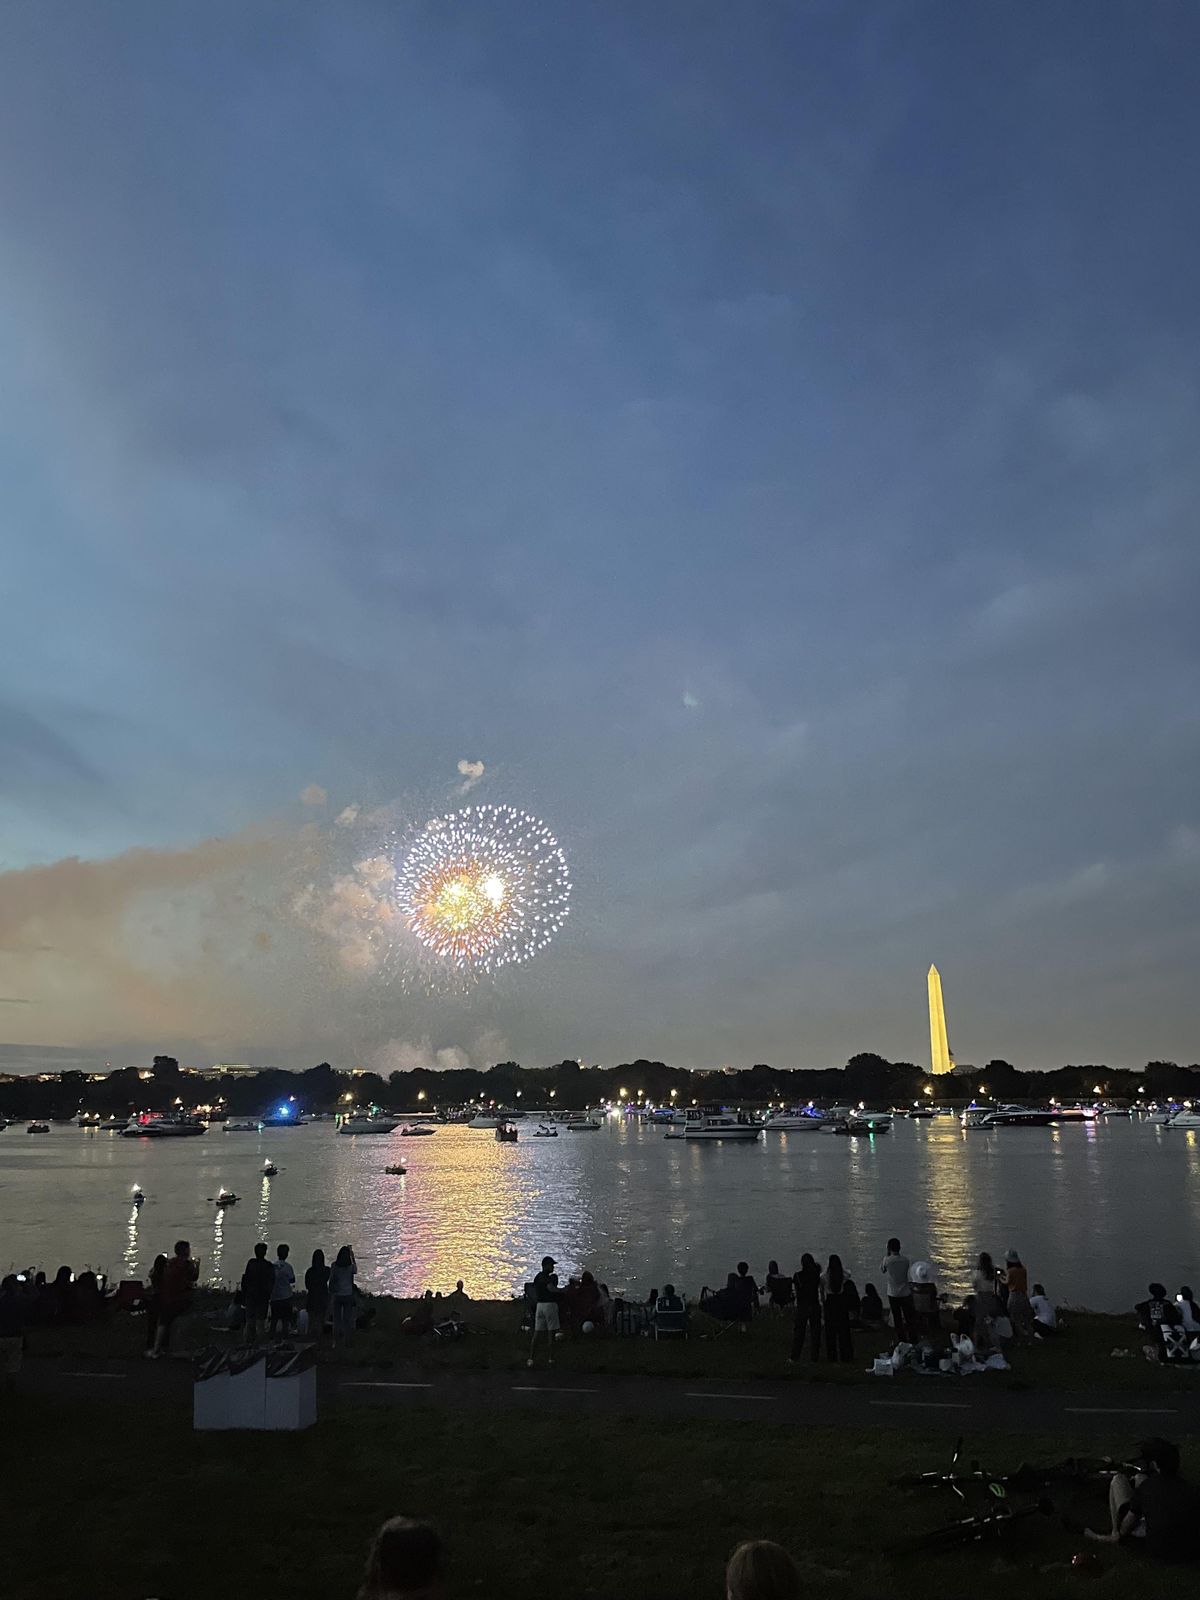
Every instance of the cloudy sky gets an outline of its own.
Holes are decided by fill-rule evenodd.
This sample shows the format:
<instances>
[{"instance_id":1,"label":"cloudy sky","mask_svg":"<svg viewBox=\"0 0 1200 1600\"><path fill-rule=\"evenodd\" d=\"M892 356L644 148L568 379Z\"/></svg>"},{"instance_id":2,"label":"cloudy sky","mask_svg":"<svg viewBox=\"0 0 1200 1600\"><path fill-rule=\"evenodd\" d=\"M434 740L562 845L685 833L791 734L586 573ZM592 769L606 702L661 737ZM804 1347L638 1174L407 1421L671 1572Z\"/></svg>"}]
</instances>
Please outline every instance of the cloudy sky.
<instances>
[{"instance_id":1,"label":"cloudy sky","mask_svg":"<svg viewBox=\"0 0 1200 1600\"><path fill-rule=\"evenodd\" d=\"M1194 1002L1200 882L1197 175L1200 12L1193 4L832 4L225 4L124 0L118 8L40 0L0 15L0 502L4 546L0 711L0 1056L23 1064L63 1058L374 1062L662 1058L681 1064L828 1065L861 1048L925 1061L924 972L938 961L959 1058L1039 1064L1200 1057ZM379 887L392 842L471 782L475 799L517 803L548 819L570 855L576 887L573 918L537 963L464 991L411 961Z\"/></svg>"}]
</instances>

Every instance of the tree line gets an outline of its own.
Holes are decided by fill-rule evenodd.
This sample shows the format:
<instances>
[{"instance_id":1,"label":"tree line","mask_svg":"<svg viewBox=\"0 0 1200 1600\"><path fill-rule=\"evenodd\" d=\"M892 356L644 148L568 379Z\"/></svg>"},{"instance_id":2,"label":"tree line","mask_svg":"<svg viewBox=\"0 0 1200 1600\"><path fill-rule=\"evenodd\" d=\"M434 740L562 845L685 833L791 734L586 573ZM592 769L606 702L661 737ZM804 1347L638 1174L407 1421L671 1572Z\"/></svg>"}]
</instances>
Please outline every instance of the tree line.
<instances>
[{"instance_id":1,"label":"tree line","mask_svg":"<svg viewBox=\"0 0 1200 1600\"><path fill-rule=\"evenodd\" d=\"M577 1110L603 1102L749 1105L866 1102L882 1108L928 1098L960 1104L985 1091L990 1100L1038 1102L1103 1098L1132 1101L1200 1096L1200 1066L1154 1061L1139 1070L1094 1064L1068 1065L1049 1071L1022 1071L1007 1061L993 1060L975 1071L934 1079L912 1062L892 1062L874 1052L852 1056L843 1067L813 1070L776 1068L763 1063L735 1071L694 1071L643 1058L607 1069L565 1060L548 1067L528 1068L507 1060L485 1069L415 1070L382 1075L338 1070L327 1061L300 1072L266 1068L254 1076L236 1074L202 1078L181 1068L173 1056L156 1055L147 1078L135 1067L120 1068L95 1081L81 1071L66 1071L46 1079L18 1078L0 1083L0 1118L71 1118L83 1112L122 1115L135 1111L219 1104L232 1115L260 1115L293 1097L299 1111L311 1112L374 1104L401 1111L433 1110L480 1101L512 1108Z\"/></svg>"}]
</instances>

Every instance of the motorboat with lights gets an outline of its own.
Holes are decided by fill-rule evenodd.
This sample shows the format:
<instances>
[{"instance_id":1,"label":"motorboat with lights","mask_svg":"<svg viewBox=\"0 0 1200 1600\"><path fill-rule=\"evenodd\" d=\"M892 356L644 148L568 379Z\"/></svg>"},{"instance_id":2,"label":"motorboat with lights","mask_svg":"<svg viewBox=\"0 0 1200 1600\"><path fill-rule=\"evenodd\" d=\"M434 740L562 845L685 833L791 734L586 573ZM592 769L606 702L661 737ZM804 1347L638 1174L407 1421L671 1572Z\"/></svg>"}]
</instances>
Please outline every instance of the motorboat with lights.
<instances>
[{"instance_id":1,"label":"motorboat with lights","mask_svg":"<svg viewBox=\"0 0 1200 1600\"><path fill-rule=\"evenodd\" d=\"M1051 1112L1045 1109L1032 1108L1015 1105L1003 1105L994 1109L985 1125L995 1127L1045 1127L1050 1125L1053 1119Z\"/></svg>"},{"instance_id":2,"label":"motorboat with lights","mask_svg":"<svg viewBox=\"0 0 1200 1600\"><path fill-rule=\"evenodd\" d=\"M523 1121L526 1114L521 1111L507 1110L492 1110L488 1111L480 1111L473 1115L466 1124L467 1128L492 1131L500 1125Z\"/></svg>"},{"instance_id":3,"label":"motorboat with lights","mask_svg":"<svg viewBox=\"0 0 1200 1600\"><path fill-rule=\"evenodd\" d=\"M817 1132L828 1118L824 1112L810 1108L802 1110L781 1111L767 1119L763 1126L767 1131L790 1132Z\"/></svg>"},{"instance_id":4,"label":"motorboat with lights","mask_svg":"<svg viewBox=\"0 0 1200 1600\"><path fill-rule=\"evenodd\" d=\"M180 1113L144 1114L131 1120L122 1133L123 1137L170 1138L195 1136L207 1133L206 1125L197 1118Z\"/></svg>"},{"instance_id":5,"label":"motorboat with lights","mask_svg":"<svg viewBox=\"0 0 1200 1600\"><path fill-rule=\"evenodd\" d=\"M1162 1125L1166 1127L1182 1129L1200 1129L1200 1111L1190 1105L1183 1107L1172 1115L1167 1122Z\"/></svg>"},{"instance_id":6,"label":"motorboat with lights","mask_svg":"<svg viewBox=\"0 0 1200 1600\"><path fill-rule=\"evenodd\" d=\"M226 1133L259 1132L261 1125L257 1120L245 1119L236 1119L225 1123L222 1130Z\"/></svg>"},{"instance_id":7,"label":"motorboat with lights","mask_svg":"<svg viewBox=\"0 0 1200 1600\"><path fill-rule=\"evenodd\" d=\"M268 1113L262 1117L261 1124L263 1128L297 1127L305 1125L306 1120L300 1112L290 1103L286 1103L279 1106L272 1112Z\"/></svg>"},{"instance_id":8,"label":"motorboat with lights","mask_svg":"<svg viewBox=\"0 0 1200 1600\"><path fill-rule=\"evenodd\" d=\"M891 1133L893 1125L892 1113L863 1110L852 1114L837 1124L834 1130L836 1134L844 1136L872 1136Z\"/></svg>"},{"instance_id":9,"label":"motorboat with lights","mask_svg":"<svg viewBox=\"0 0 1200 1600\"><path fill-rule=\"evenodd\" d=\"M400 1125L399 1120L382 1114L353 1114L343 1118L338 1126L337 1133L345 1135L374 1134L392 1134Z\"/></svg>"},{"instance_id":10,"label":"motorboat with lights","mask_svg":"<svg viewBox=\"0 0 1200 1600\"><path fill-rule=\"evenodd\" d=\"M688 1120L684 1129L684 1138L688 1141L717 1142L756 1142L762 1133L761 1124L744 1121L733 1115L715 1114Z\"/></svg>"}]
</instances>

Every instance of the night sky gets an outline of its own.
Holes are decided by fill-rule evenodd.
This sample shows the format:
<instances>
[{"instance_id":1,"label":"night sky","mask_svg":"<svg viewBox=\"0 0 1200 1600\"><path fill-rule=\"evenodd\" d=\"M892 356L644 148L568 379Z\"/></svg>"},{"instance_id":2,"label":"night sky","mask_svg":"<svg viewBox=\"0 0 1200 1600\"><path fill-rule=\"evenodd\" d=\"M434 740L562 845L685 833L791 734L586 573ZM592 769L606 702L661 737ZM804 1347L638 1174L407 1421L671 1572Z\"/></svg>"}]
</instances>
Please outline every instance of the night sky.
<instances>
[{"instance_id":1,"label":"night sky","mask_svg":"<svg viewBox=\"0 0 1200 1600\"><path fill-rule=\"evenodd\" d=\"M146 1059L380 1066L658 1057L680 1065L837 1065L857 1049L926 1062L925 968L940 965L955 1054L1032 1065L1200 1058L1193 1018L1200 880L1198 661L1200 8L1191 3L571 4L37 4L0 13L0 466L5 598L0 659L0 1066ZM574 914L537 962L464 990L413 963L389 917L387 851L424 816L478 801L518 804L547 819L572 861Z\"/></svg>"}]
</instances>

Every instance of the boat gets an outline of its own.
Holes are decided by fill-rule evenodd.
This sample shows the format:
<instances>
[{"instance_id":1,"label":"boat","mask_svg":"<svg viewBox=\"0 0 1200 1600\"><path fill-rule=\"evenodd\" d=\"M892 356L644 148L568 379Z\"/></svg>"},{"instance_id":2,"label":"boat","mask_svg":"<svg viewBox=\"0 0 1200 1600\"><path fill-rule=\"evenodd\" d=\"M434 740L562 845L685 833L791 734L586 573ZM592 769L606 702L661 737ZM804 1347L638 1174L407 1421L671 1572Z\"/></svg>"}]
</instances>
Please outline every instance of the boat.
<instances>
[{"instance_id":1,"label":"boat","mask_svg":"<svg viewBox=\"0 0 1200 1600\"><path fill-rule=\"evenodd\" d=\"M235 1193L222 1187L215 1198L215 1203L217 1207L224 1208L237 1203L239 1198Z\"/></svg>"},{"instance_id":2,"label":"boat","mask_svg":"<svg viewBox=\"0 0 1200 1600\"><path fill-rule=\"evenodd\" d=\"M77 1121L77 1126L81 1129L95 1129L101 1125L101 1120L98 1113L80 1115Z\"/></svg>"},{"instance_id":3,"label":"boat","mask_svg":"<svg viewBox=\"0 0 1200 1600\"><path fill-rule=\"evenodd\" d=\"M914 1107L907 1111L907 1116L909 1120L932 1120L935 1114L932 1108L924 1107Z\"/></svg>"},{"instance_id":4,"label":"boat","mask_svg":"<svg viewBox=\"0 0 1200 1600\"><path fill-rule=\"evenodd\" d=\"M566 1131L597 1131L603 1126L600 1121L592 1117L575 1117L565 1123Z\"/></svg>"},{"instance_id":5,"label":"boat","mask_svg":"<svg viewBox=\"0 0 1200 1600\"><path fill-rule=\"evenodd\" d=\"M1167 1127L1185 1129L1200 1129L1200 1111L1190 1106L1185 1106L1179 1110L1163 1125Z\"/></svg>"},{"instance_id":6,"label":"boat","mask_svg":"<svg viewBox=\"0 0 1200 1600\"><path fill-rule=\"evenodd\" d=\"M50 1132L49 1124L35 1121L29 1124L26 1131L30 1134L41 1134Z\"/></svg>"},{"instance_id":7,"label":"boat","mask_svg":"<svg viewBox=\"0 0 1200 1600\"><path fill-rule=\"evenodd\" d=\"M557 1126L542 1124L534 1132L533 1137L546 1138L558 1138L558 1131Z\"/></svg>"},{"instance_id":8,"label":"boat","mask_svg":"<svg viewBox=\"0 0 1200 1600\"><path fill-rule=\"evenodd\" d=\"M496 1127L524 1119L524 1112L501 1110L499 1111L481 1111L472 1116L466 1123L467 1127L480 1130L494 1130Z\"/></svg>"},{"instance_id":9,"label":"boat","mask_svg":"<svg viewBox=\"0 0 1200 1600\"><path fill-rule=\"evenodd\" d=\"M129 1127L130 1118L126 1117L111 1116L100 1125L102 1131L122 1133Z\"/></svg>"},{"instance_id":10,"label":"boat","mask_svg":"<svg viewBox=\"0 0 1200 1600\"><path fill-rule=\"evenodd\" d=\"M860 1112L839 1121L834 1128L834 1133L841 1136L871 1136L888 1133L892 1130L893 1119L889 1113Z\"/></svg>"},{"instance_id":11,"label":"boat","mask_svg":"<svg viewBox=\"0 0 1200 1600\"><path fill-rule=\"evenodd\" d=\"M260 1121L263 1128L286 1128L304 1126L308 1120L289 1106L279 1108L274 1112L265 1114Z\"/></svg>"},{"instance_id":12,"label":"boat","mask_svg":"<svg viewBox=\"0 0 1200 1600\"><path fill-rule=\"evenodd\" d=\"M279 1169L274 1163L268 1160L264 1164L262 1169L262 1176L266 1178L272 1177L278 1174Z\"/></svg>"},{"instance_id":13,"label":"boat","mask_svg":"<svg viewBox=\"0 0 1200 1600\"><path fill-rule=\"evenodd\" d=\"M391 1134L400 1126L399 1120L383 1115L357 1114L343 1118L338 1127L337 1132L344 1135L371 1134Z\"/></svg>"},{"instance_id":14,"label":"boat","mask_svg":"<svg viewBox=\"0 0 1200 1600\"><path fill-rule=\"evenodd\" d=\"M794 1132L817 1132L827 1119L825 1113L814 1110L796 1111L780 1112L769 1118L763 1125L767 1131Z\"/></svg>"},{"instance_id":15,"label":"boat","mask_svg":"<svg viewBox=\"0 0 1200 1600\"><path fill-rule=\"evenodd\" d=\"M705 1116L687 1122L684 1129L685 1140L694 1141L756 1142L762 1131L761 1125L741 1120L735 1116L718 1114Z\"/></svg>"},{"instance_id":16,"label":"boat","mask_svg":"<svg viewBox=\"0 0 1200 1600\"><path fill-rule=\"evenodd\" d=\"M1050 1111L1011 1105L1005 1105L995 1108L985 1125L994 1127L1011 1126L1033 1126L1042 1127L1049 1126L1053 1119Z\"/></svg>"},{"instance_id":17,"label":"boat","mask_svg":"<svg viewBox=\"0 0 1200 1600\"><path fill-rule=\"evenodd\" d=\"M407 1169L403 1164L388 1165L384 1170L386 1175L395 1176L405 1176Z\"/></svg>"},{"instance_id":18,"label":"boat","mask_svg":"<svg viewBox=\"0 0 1200 1600\"><path fill-rule=\"evenodd\" d=\"M1067 1107L1052 1105L1049 1110L1049 1115L1051 1123L1087 1122L1096 1120L1096 1113L1093 1107L1075 1106Z\"/></svg>"},{"instance_id":19,"label":"boat","mask_svg":"<svg viewBox=\"0 0 1200 1600\"><path fill-rule=\"evenodd\" d=\"M223 1126L223 1132L228 1133L248 1132L255 1133L260 1132L261 1126L257 1120L243 1119L227 1121Z\"/></svg>"},{"instance_id":20,"label":"boat","mask_svg":"<svg viewBox=\"0 0 1200 1600\"><path fill-rule=\"evenodd\" d=\"M196 1118L179 1113L174 1114L146 1115L133 1119L122 1132L122 1136L161 1138L196 1136L206 1133L206 1126Z\"/></svg>"},{"instance_id":21,"label":"boat","mask_svg":"<svg viewBox=\"0 0 1200 1600\"><path fill-rule=\"evenodd\" d=\"M993 1108L976 1106L972 1105L965 1110L962 1115L962 1125L964 1129L972 1129L987 1128L991 1126L991 1117L993 1113Z\"/></svg>"},{"instance_id":22,"label":"boat","mask_svg":"<svg viewBox=\"0 0 1200 1600\"><path fill-rule=\"evenodd\" d=\"M406 1125L400 1128L400 1137L413 1137L432 1136L436 1131L436 1129L428 1126Z\"/></svg>"},{"instance_id":23,"label":"boat","mask_svg":"<svg viewBox=\"0 0 1200 1600\"><path fill-rule=\"evenodd\" d=\"M518 1142L518 1131L515 1126L508 1124L498 1124L495 1129L494 1137L499 1142Z\"/></svg>"}]
</instances>

